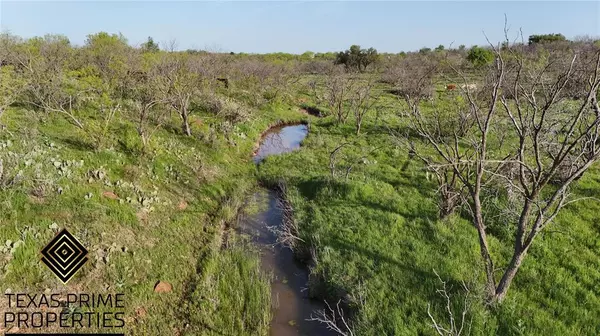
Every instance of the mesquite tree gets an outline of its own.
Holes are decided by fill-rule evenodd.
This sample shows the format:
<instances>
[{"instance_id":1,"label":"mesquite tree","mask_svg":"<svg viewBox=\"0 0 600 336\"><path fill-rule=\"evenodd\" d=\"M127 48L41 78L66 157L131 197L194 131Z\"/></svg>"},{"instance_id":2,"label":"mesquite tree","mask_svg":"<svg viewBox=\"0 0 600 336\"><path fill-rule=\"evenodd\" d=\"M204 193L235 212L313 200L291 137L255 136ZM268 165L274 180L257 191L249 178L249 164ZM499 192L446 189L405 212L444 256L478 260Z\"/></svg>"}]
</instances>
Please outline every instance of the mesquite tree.
<instances>
[{"instance_id":1,"label":"mesquite tree","mask_svg":"<svg viewBox=\"0 0 600 336\"><path fill-rule=\"evenodd\" d=\"M309 85L318 104L325 104L328 108L329 112L334 115L338 123L345 123L349 115L350 111L347 107L352 94L356 81L352 76L340 71L340 69L334 69L327 74L322 87L318 86L316 81L309 82Z\"/></svg>"},{"instance_id":2,"label":"mesquite tree","mask_svg":"<svg viewBox=\"0 0 600 336\"><path fill-rule=\"evenodd\" d=\"M127 93L132 102L132 109L135 113L134 117L137 121L136 129L142 141L144 152L154 132L163 124L166 119L165 114L161 107L166 101L166 95L169 85L168 81L159 69L158 63L162 61L163 56L152 53L146 53L133 58L134 61L130 75L132 84Z\"/></svg>"},{"instance_id":3,"label":"mesquite tree","mask_svg":"<svg viewBox=\"0 0 600 336\"><path fill-rule=\"evenodd\" d=\"M166 98L170 107L178 113L182 122L182 131L186 136L191 136L191 130L189 122L190 107L193 97L200 89L202 78L196 68L199 64L193 62L192 58L185 54L180 55L172 55L169 57L165 57L165 62L160 63L160 71L167 80L169 85Z\"/></svg>"},{"instance_id":4,"label":"mesquite tree","mask_svg":"<svg viewBox=\"0 0 600 336\"><path fill-rule=\"evenodd\" d=\"M25 88L26 82L24 78L18 73L17 68L18 63L14 59L14 53L19 40L15 37L6 33L0 33L0 118L4 110L14 103Z\"/></svg>"},{"instance_id":5,"label":"mesquite tree","mask_svg":"<svg viewBox=\"0 0 600 336\"><path fill-rule=\"evenodd\" d=\"M375 95L374 90L375 81L370 77L366 82L358 84L352 93L350 99L350 108L355 118L355 125L356 135L360 135L361 130L364 119L368 113L372 110L378 99Z\"/></svg>"},{"instance_id":6,"label":"mesquite tree","mask_svg":"<svg viewBox=\"0 0 600 336\"><path fill-rule=\"evenodd\" d=\"M16 57L24 73L24 77L27 83L25 98L28 103L48 113L60 113L80 129L84 131L84 126L78 113L77 108L86 92L78 85L76 75L72 73L69 64L73 51L67 38L59 35L47 35L42 38L32 38L19 45Z\"/></svg>"},{"instance_id":7,"label":"mesquite tree","mask_svg":"<svg viewBox=\"0 0 600 336\"><path fill-rule=\"evenodd\" d=\"M26 81L17 74L13 66L0 64L0 117L1 117L5 109L17 101L18 96L21 94L25 87Z\"/></svg>"},{"instance_id":8,"label":"mesquite tree","mask_svg":"<svg viewBox=\"0 0 600 336\"><path fill-rule=\"evenodd\" d=\"M465 204L477 233L486 276L486 286L489 302L502 302L512 282L535 239L556 217L568 203L575 201L569 192L572 183L582 176L600 157L600 109L598 102L600 83L600 53L596 50L574 50L570 55L557 53L545 58L535 57L526 47L514 46L502 49L492 46L495 61L489 67L483 84L477 90L468 85L461 86L464 105L451 108L437 100L433 102L435 113L425 109L418 99L410 101L407 115L411 129L423 140L414 150L424 158L431 169L448 168L453 172L464 190ZM497 269L491 254L486 228L490 220L486 213L487 205L484 197L491 192L504 195L503 205L507 213L515 213L514 217L507 216L514 228L513 253L505 269ZM450 130L439 132L439 113L456 122L445 124ZM582 99L572 99L574 89ZM499 270L502 277L496 279Z\"/></svg>"}]
</instances>

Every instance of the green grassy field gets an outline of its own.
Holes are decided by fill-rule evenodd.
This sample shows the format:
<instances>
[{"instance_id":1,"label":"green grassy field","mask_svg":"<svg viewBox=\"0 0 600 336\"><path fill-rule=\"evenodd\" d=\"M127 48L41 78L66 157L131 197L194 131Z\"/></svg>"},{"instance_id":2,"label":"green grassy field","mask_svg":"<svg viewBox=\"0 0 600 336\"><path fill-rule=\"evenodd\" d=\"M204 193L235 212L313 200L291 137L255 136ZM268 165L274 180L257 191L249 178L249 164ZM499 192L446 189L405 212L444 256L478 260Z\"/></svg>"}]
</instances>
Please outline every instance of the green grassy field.
<instances>
[{"instance_id":1,"label":"green grassy field","mask_svg":"<svg viewBox=\"0 0 600 336\"><path fill-rule=\"evenodd\" d=\"M126 329L131 335L164 334L264 335L268 332L270 296L268 275L259 273L258 260L251 248L240 242L228 243L233 248L221 250L223 231L236 215L247 192L256 186L255 170L251 154L260 133L271 124L281 120L301 120L304 115L286 106L271 106L256 112L251 122L236 125L229 134L219 133L213 137L206 132L221 121L198 113L194 127L195 137L186 137L170 130L178 126L175 118L154 136L148 154L139 153L140 141L132 124L122 117L112 128L104 150L94 150L83 133L64 119L18 108L8 109L1 118L6 128L0 135L0 157L3 163L0 228L0 268L3 287L12 292L113 292L126 294ZM42 247L62 228L66 228L88 248L90 260L65 287L40 261ZM158 280L170 283L173 289L171 293L155 293L153 289Z\"/></svg>"},{"instance_id":2,"label":"green grassy field","mask_svg":"<svg viewBox=\"0 0 600 336\"><path fill-rule=\"evenodd\" d=\"M447 323L446 300L435 291L442 287L436 273L447 283L455 314L463 311L464 283L469 290L467 322L473 335L591 335L600 334L600 259L599 203L591 199L569 205L534 245L505 301L499 307L485 308L481 300L483 277L477 237L468 219L457 214L440 222L436 205L436 183L428 177L419 161L408 159L407 150L390 135L390 129L401 129L406 125L396 114L404 105L389 93L382 98L386 109L367 115L361 136L356 137L352 120L340 126L330 117L319 119L300 114L297 107L273 102L256 111L249 120L222 130L222 120L195 110L192 123L194 137L182 136L175 116L154 135L147 154L140 151L141 144L131 121L118 117L102 150L95 150L87 137L65 119L14 107L1 115L6 129L0 134L0 156L3 161L0 228L0 264L3 286L13 292L125 292L127 331L133 335L160 334L219 335L267 335L270 318L269 275L260 273L255 250L231 233L227 247L223 248L223 230L228 228L256 184L274 185L284 180L300 233L299 256L308 260L311 268L310 294L334 304L342 298L356 335L435 335L427 310L441 323ZM67 227L90 251L90 262L64 287L39 261L40 251L59 228ZM262 131L279 121L310 120L310 133L300 151L268 158L256 169L250 156ZM490 244L497 260L507 261L511 252L511 225L500 218L489 222ZM577 183L575 194L594 198L600 189L600 173L596 167ZM332 178L329 153L344 141L350 143L338 153ZM155 293L153 289L158 280L173 284L170 293ZM294 101L315 105L304 91L296 88Z\"/></svg>"},{"instance_id":3,"label":"green grassy field","mask_svg":"<svg viewBox=\"0 0 600 336\"><path fill-rule=\"evenodd\" d=\"M460 319L465 293L462 283L470 290L467 320L472 335L596 335L600 333L600 262L600 226L596 215L600 210L600 203L592 199L570 204L536 243L524 263L507 298L500 306L488 309L481 304L483 275L476 232L469 220L456 214L443 222L438 219L434 181L428 179L420 162L408 158L406 147L399 147L388 129L403 126L403 121L389 111L376 120L374 114L366 121L365 134L356 140L352 125L335 125L328 117L314 123L301 151L268 158L259 170L260 179L267 184L276 184L283 178L288 188L287 196L293 205L300 232L299 250L312 252L312 274L311 293L316 297L326 297L333 305L341 298L348 302L356 335L436 335L427 313L427 305L438 322L448 325L445 299L436 292L442 286L435 273L447 282L452 298L454 314ZM489 230L491 247L495 258L506 263L512 251L510 224L498 218L490 221ZM600 173L596 167L579 182L574 193L580 196L594 197L600 189ZM344 141L354 143L338 153L337 178L331 178L330 152ZM386 100L398 110L402 105L388 95ZM347 167L356 161L347 179L343 176Z\"/></svg>"}]
</instances>

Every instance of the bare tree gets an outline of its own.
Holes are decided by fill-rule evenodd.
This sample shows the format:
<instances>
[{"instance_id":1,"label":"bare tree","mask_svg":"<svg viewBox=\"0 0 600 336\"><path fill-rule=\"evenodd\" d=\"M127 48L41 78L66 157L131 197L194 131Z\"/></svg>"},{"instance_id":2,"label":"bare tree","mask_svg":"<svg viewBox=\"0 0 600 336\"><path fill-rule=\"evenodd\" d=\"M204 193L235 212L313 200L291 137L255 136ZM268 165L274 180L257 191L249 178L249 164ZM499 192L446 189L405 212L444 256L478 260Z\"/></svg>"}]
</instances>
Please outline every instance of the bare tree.
<instances>
[{"instance_id":1,"label":"bare tree","mask_svg":"<svg viewBox=\"0 0 600 336\"><path fill-rule=\"evenodd\" d=\"M350 111L347 107L355 82L354 78L350 75L345 73L339 68L335 68L327 74L324 85L324 87L320 87L316 81L309 83L315 98L319 104L326 104L330 112L335 116L338 123L345 123L349 115Z\"/></svg>"},{"instance_id":2,"label":"bare tree","mask_svg":"<svg viewBox=\"0 0 600 336\"><path fill-rule=\"evenodd\" d=\"M15 103L20 95L24 90L26 85L26 81L17 73L12 65L2 65L0 62L0 119L6 107L7 108L14 103Z\"/></svg>"},{"instance_id":3,"label":"bare tree","mask_svg":"<svg viewBox=\"0 0 600 336\"><path fill-rule=\"evenodd\" d=\"M401 97L413 100L430 99L433 95L433 84L434 78L439 67L439 62L430 56L414 53L407 56L388 65L382 76L384 81L394 86L394 92Z\"/></svg>"},{"instance_id":4,"label":"bare tree","mask_svg":"<svg viewBox=\"0 0 600 336\"><path fill-rule=\"evenodd\" d=\"M161 110L160 105L166 103L166 93L169 86L169 82L159 70L157 64L162 56L156 56L152 54L140 55L138 54L132 65L131 75L132 84L127 95L131 98L137 121L137 131L142 141L144 151L153 134L165 121L165 113Z\"/></svg>"},{"instance_id":5,"label":"bare tree","mask_svg":"<svg viewBox=\"0 0 600 336\"><path fill-rule=\"evenodd\" d=\"M176 38L171 38L171 39L164 41L163 41L160 43L162 51L163 50L165 50L171 53L177 52L176 51L177 49L179 44Z\"/></svg>"},{"instance_id":6,"label":"bare tree","mask_svg":"<svg viewBox=\"0 0 600 336\"><path fill-rule=\"evenodd\" d=\"M377 103L378 97L375 97L373 93L374 92L373 88L375 83L373 78L369 78L367 82L358 84L353 93L350 99L350 108L355 118L356 135L360 135L362 125L365 117L373 108L376 103Z\"/></svg>"},{"instance_id":7,"label":"bare tree","mask_svg":"<svg viewBox=\"0 0 600 336\"><path fill-rule=\"evenodd\" d=\"M466 204L477 232L486 276L486 288L489 302L502 302L519 268L538 234L554 220L562 208L574 200L570 198L569 187L600 158L600 110L597 99L600 82L600 53L595 52L594 62L577 62L581 59L592 59L578 54L571 55L568 60L548 58L545 64L531 63L517 47L504 50L492 45L496 61L489 69L482 86L477 91L464 84L462 93L466 106L453 110L435 102L437 113L423 111L418 99L409 102L408 117L411 129L423 139L427 150L417 149L431 170L449 167L466 190ZM496 270L490 251L486 228L484 194L490 190L508 193L516 202L515 232L513 254L499 281L495 277ZM585 73L585 82L575 88L583 99L577 101L567 100L563 90L574 77L575 68ZM449 119L458 120L445 132L440 132L435 114L449 113ZM467 78L461 75L466 85Z\"/></svg>"},{"instance_id":8,"label":"bare tree","mask_svg":"<svg viewBox=\"0 0 600 336\"><path fill-rule=\"evenodd\" d=\"M41 109L47 113L54 112L67 116L70 121L80 129L84 129L83 124L76 115L76 107L85 90L78 86L75 78L68 74L67 62L72 52L69 40L62 36L48 35L43 38L33 38L20 44L14 54L14 58L24 73L23 77L27 84L25 91L25 100L30 104Z\"/></svg>"},{"instance_id":9,"label":"bare tree","mask_svg":"<svg viewBox=\"0 0 600 336\"><path fill-rule=\"evenodd\" d=\"M253 105L259 106L265 102L268 102L288 96L290 87L299 81L297 66L293 63L287 64L276 64L255 59L243 58L231 62L229 72L231 78L244 93L251 95L254 99Z\"/></svg>"},{"instance_id":10,"label":"bare tree","mask_svg":"<svg viewBox=\"0 0 600 336\"><path fill-rule=\"evenodd\" d=\"M189 123L190 106L193 96L199 91L201 84L200 72L193 67L199 63L193 63L192 57L184 54L182 55L171 55L160 64L160 70L168 81L169 85L166 98L171 108L177 111L182 121L182 132L188 136L191 136L191 131Z\"/></svg>"},{"instance_id":11,"label":"bare tree","mask_svg":"<svg viewBox=\"0 0 600 336\"><path fill-rule=\"evenodd\" d=\"M394 92L401 99L405 101L412 115L419 113L420 103L424 100L431 100L433 96L433 90L435 78L441 69L439 60L435 59L431 56L414 53L407 56L388 65L383 76L384 80L394 86ZM417 151L412 140L413 135L411 130L403 133L390 129L390 132L404 143L408 149L409 159L415 157L424 163L427 168L427 176L433 175L437 181L438 206L440 218L444 219L453 213L460 205L462 198L462 191L457 176L452 167L445 165L433 165L431 159ZM452 113L444 113L438 110L430 115L431 119L428 131L442 137L450 136L456 131L460 137L468 128L473 119L460 108L451 105L445 107L453 109Z\"/></svg>"}]
</instances>

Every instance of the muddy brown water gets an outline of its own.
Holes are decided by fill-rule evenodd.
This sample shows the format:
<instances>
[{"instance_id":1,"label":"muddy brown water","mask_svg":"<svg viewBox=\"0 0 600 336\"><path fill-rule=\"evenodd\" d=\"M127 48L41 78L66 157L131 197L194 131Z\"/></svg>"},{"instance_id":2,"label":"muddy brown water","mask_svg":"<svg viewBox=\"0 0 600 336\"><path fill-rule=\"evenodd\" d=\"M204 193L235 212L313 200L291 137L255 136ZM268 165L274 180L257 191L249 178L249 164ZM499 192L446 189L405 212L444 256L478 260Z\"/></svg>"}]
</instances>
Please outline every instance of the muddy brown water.
<instances>
[{"instance_id":1,"label":"muddy brown water","mask_svg":"<svg viewBox=\"0 0 600 336\"><path fill-rule=\"evenodd\" d=\"M297 336L301 335L322 336L336 335L324 325L318 322L308 320L315 311L324 309L323 302L308 298L308 268L296 260L291 250L277 243L276 228L282 225L283 215L282 211L277 204L277 192L270 190L264 189L255 193L247 203L258 205L260 210L241 219L238 229L241 233L249 236L260 251L261 257L261 267L264 271L273 275L271 287L271 301L272 317L270 329L270 336ZM299 148L301 141L308 135L308 127L304 125L293 125L272 128L263 136L259 148L254 157L255 163L260 163L267 155L275 155L288 152Z\"/></svg>"}]
</instances>

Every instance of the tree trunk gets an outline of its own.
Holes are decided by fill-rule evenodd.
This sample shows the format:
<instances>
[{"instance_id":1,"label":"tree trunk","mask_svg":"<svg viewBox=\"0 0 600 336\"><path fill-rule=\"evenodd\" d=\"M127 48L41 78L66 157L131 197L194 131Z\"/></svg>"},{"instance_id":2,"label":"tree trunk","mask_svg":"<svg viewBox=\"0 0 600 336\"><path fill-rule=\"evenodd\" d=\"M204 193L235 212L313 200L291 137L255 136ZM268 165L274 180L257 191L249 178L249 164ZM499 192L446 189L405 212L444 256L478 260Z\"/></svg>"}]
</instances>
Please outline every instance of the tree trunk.
<instances>
[{"instance_id":1,"label":"tree trunk","mask_svg":"<svg viewBox=\"0 0 600 336\"><path fill-rule=\"evenodd\" d=\"M494 277L494 268L493 261L489 252L489 248L482 213L482 209L478 193L473 195L474 205L474 212L475 226L478 232L478 235L480 247L480 253L484 262L485 266L486 276L486 290L489 300L494 300L496 287Z\"/></svg>"},{"instance_id":2,"label":"tree trunk","mask_svg":"<svg viewBox=\"0 0 600 336\"><path fill-rule=\"evenodd\" d=\"M504 273L495 291L495 301L500 303L504 299L511 284L523 260L527 253L527 248L526 248L514 254L510 262L508 267Z\"/></svg>"},{"instance_id":3,"label":"tree trunk","mask_svg":"<svg viewBox=\"0 0 600 336\"><path fill-rule=\"evenodd\" d=\"M187 109L183 109L181 114L182 120L182 130L185 135L190 136L191 136L191 130L189 124L188 118L188 114Z\"/></svg>"},{"instance_id":4,"label":"tree trunk","mask_svg":"<svg viewBox=\"0 0 600 336\"><path fill-rule=\"evenodd\" d=\"M537 198L538 192L534 191L526 200L522 211L519 220L517 232L515 237L515 241L513 255L509 264L496 288L494 298L495 302L500 302L504 299L511 284L527 252L530 245L523 242L523 237L525 233L525 229L526 225L529 221L532 203L531 199Z\"/></svg>"}]
</instances>

